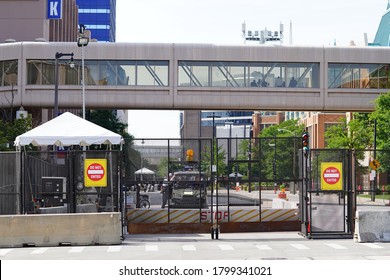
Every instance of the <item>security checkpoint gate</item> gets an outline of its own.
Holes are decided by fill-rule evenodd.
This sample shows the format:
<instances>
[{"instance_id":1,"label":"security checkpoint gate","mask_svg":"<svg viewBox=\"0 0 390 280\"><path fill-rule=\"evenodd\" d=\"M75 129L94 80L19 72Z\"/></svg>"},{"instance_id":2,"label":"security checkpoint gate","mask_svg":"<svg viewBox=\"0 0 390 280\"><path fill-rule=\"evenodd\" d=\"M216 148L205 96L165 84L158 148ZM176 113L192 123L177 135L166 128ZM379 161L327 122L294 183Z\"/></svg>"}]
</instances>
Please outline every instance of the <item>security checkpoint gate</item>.
<instances>
[{"instance_id":1,"label":"security checkpoint gate","mask_svg":"<svg viewBox=\"0 0 390 280\"><path fill-rule=\"evenodd\" d=\"M156 174L156 178L148 178L144 175L142 180L138 177L133 180L128 181L130 190L136 189L136 186L155 185L154 190L145 192L143 188L139 193L146 194L150 197L150 208L144 208L134 203L125 207L128 233L211 233L211 238L218 238L220 233L226 232L299 230L299 219L297 202L278 199L279 191L275 192L273 166L269 167L269 160L274 158L274 148L267 144L275 139L262 140L253 138L253 142L246 138L238 138L224 139L217 139L181 139L180 146L173 148L168 139L165 150L169 150L166 156L168 164L163 175ZM290 182L294 176L289 168L297 166L298 160L291 157L298 154L294 151L294 141L297 148L299 142L286 138L278 140L277 148L285 151L282 155L285 160L278 160L278 167L283 166L284 173L279 172L278 184L283 181ZM158 174L159 168L150 164L151 160L145 156L135 164L135 171L145 167ZM171 196L162 209L162 201L164 196L161 192L165 185L171 187ZM260 142L264 147L263 152L259 153ZM140 149L148 150L152 148L140 145ZM248 159L248 149L252 151L252 156ZM159 154L154 144L153 153ZM152 141L146 138L145 142Z\"/></svg>"},{"instance_id":2,"label":"security checkpoint gate","mask_svg":"<svg viewBox=\"0 0 390 280\"><path fill-rule=\"evenodd\" d=\"M352 238L354 218L354 194L351 179L351 161L352 163L351 151L347 150L328 150L311 150L307 152L302 152L301 161L301 173L303 177L300 198L300 218L302 222L301 233L308 238L334 237L343 238Z\"/></svg>"}]
</instances>

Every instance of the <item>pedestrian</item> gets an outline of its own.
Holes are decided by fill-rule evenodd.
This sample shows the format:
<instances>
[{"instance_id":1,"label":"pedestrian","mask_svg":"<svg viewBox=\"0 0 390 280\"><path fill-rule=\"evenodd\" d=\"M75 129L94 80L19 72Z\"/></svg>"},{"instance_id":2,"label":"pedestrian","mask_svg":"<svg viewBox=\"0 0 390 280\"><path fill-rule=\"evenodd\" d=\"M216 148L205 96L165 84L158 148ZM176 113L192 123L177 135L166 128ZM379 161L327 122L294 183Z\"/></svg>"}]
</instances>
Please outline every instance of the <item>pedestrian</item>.
<instances>
[{"instance_id":1,"label":"pedestrian","mask_svg":"<svg viewBox=\"0 0 390 280\"><path fill-rule=\"evenodd\" d=\"M278 87L283 87L283 81L281 77L279 76L278 76L275 81L275 86Z\"/></svg>"},{"instance_id":2,"label":"pedestrian","mask_svg":"<svg viewBox=\"0 0 390 280\"><path fill-rule=\"evenodd\" d=\"M296 87L297 86L297 82L294 77L292 77L289 84L289 87Z\"/></svg>"},{"instance_id":3,"label":"pedestrian","mask_svg":"<svg viewBox=\"0 0 390 280\"><path fill-rule=\"evenodd\" d=\"M170 186L167 178L165 178L163 183L161 187L161 193L162 195L161 200L162 198L161 208L165 209L164 208L167 203L170 196Z\"/></svg>"}]
</instances>

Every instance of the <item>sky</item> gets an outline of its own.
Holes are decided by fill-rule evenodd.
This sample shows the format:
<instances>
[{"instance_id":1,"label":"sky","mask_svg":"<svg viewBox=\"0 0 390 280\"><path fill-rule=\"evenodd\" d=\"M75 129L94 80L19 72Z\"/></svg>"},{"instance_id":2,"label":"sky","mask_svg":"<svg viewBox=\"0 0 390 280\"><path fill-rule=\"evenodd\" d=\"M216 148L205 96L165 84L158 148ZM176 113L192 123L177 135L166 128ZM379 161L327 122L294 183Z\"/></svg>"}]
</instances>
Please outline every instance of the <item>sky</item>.
<instances>
[{"instance_id":1,"label":"sky","mask_svg":"<svg viewBox=\"0 0 390 280\"><path fill-rule=\"evenodd\" d=\"M121 0L117 0L116 42L153 43L202 43L236 45L259 44L255 42L245 42L242 36L242 25L245 21L247 30L261 30L278 31L281 23L284 25L284 34L283 45L289 44L307 46L337 45L342 46L349 45L352 40L359 46L363 46L365 32L369 43L373 41L382 16L386 11L388 0L266 0ZM129 114L129 133L138 138L179 138L179 111L157 111L147 112L140 110L131 110ZM160 120L154 128L149 126L156 119Z\"/></svg>"}]
</instances>

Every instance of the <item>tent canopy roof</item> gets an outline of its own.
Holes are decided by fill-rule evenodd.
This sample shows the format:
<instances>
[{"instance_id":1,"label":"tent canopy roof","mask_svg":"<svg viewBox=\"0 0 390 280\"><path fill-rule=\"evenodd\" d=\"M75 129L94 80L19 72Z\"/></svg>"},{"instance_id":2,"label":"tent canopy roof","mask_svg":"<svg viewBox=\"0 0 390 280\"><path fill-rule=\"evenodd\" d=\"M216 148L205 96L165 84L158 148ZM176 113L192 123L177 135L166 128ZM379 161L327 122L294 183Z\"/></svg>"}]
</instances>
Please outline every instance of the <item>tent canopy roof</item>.
<instances>
[{"instance_id":1,"label":"tent canopy roof","mask_svg":"<svg viewBox=\"0 0 390 280\"><path fill-rule=\"evenodd\" d=\"M31 144L35 146L45 146L49 145L64 146L77 145L84 146L104 144L112 144L114 145L123 143L123 139L120 135L70 113L66 112L55 118L27 132L16 137L14 144L15 146L19 147Z\"/></svg>"},{"instance_id":2,"label":"tent canopy roof","mask_svg":"<svg viewBox=\"0 0 390 280\"><path fill-rule=\"evenodd\" d=\"M233 172L234 173L229 174L229 177L243 177L243 175L242 174Z\"/></svg>"},{"instance_id":3,"label":"tent canopy roof","mask_svg":"<svg viewBox=\"0 0 390 280\"><path fill-rule=\"evenodd\" d=\"M135 172L135 174L145 174L143 175L148 174L154 174L156 173L151 170L145 167L144 167L140 169Z\"/></svg>"}]
</instances>

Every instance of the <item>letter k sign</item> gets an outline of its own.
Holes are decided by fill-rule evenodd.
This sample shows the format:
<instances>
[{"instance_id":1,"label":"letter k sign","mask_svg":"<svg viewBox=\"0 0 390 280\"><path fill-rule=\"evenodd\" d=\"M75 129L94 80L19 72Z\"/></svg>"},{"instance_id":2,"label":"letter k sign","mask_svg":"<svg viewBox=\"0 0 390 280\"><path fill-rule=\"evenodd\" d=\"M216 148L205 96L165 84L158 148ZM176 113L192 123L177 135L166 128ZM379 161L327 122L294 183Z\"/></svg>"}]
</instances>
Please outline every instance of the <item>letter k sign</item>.
<instances>
[{"instance_id":1,"label":"letter k sign","mask_svg":"<svg viewBox=\"0 0 390 280\"><path fill-rule=\"evenodd\" d=\"M62 0L48 0L48 19L61 19L62 15Z\"/></svg>"}]
</instances>

